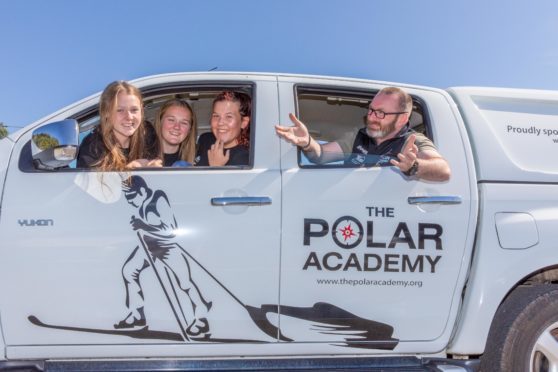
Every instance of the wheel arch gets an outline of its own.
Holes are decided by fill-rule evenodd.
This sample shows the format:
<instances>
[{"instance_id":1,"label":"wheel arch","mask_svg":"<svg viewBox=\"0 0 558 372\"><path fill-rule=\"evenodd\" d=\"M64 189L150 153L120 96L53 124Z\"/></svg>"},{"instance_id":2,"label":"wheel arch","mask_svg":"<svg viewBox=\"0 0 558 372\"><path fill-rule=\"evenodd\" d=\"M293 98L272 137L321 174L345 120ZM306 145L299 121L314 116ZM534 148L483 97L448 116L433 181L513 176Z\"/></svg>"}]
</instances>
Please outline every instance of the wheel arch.
<instances>
[{"instance_id":1,"label":"wheel arch","mask_svg":"<svg viewBox=\"0 0 558 372\"><path fill-rule=\"evenodd\" d=\"M481 370L488 371L522 372L526 370L541 370L545 357L549 357L554 366L554 370L557 357L556 353L558 342L555 335L551 336L554 340L554 346L549 349L547 330L551 328L555 333L558 320L558 287L556 283L535 281L526 283L515 288L500 305L493 319L486 343L490 345L481 357ZM544 340L545 347L540 349L540 340Z\"/></svg>"},{"instance_id":2,"label":"wheel arch","mask_svg":"<svg viewBox=\"0 0 558 372\"><path fill-rule=\"evenodd\" d=\"M485 308L483 313L477 311L474 317L466 317L467 307L464 303L461 308L462 313L459 319L447 349L447 353L454 355L477 356L481 355L484 351L488 337L489 331L493 324L498 311L509 297L517 290L532 286L544 284L553 284L558 285L558 264L554 264L533 271L517 279L513 284L508 286L508 290L502 295L497 305L493 307ZM489 317L489 322L484 322L488 327L483 327L484 333L477 330L470 330L472 324L476 322L478 325L484 317ZM477 298L481 298L482 294L475 294L470 297ZM467 287L465 287L463 296L466 297ZM477 306L476 310L480 309Z\"/></svg>"}]
</instances>

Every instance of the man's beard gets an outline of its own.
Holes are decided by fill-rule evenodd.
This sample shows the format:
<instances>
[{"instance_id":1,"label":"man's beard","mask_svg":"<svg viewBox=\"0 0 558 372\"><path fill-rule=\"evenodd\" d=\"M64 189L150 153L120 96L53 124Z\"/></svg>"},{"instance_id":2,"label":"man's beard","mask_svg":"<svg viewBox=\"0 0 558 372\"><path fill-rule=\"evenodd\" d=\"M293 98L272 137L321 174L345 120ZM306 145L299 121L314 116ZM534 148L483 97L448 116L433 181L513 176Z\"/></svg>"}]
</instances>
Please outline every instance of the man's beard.
<instances>
[{"instance_id":1,"label":"man's beard","mask_svg":"<svg viewBox=\"0 0 558 372\"><path fill-rule=\"evenodd\" d=\"M383 127L383 131L382 129L378 130L370 130L367 126L366 131L366 132L368 136L375 139L379 138L383 138L395 131L395 129L396 117L393 121L388 124L387 124ZM381 124L379 128L382 128Z\"/></svg>"}]
</instances>

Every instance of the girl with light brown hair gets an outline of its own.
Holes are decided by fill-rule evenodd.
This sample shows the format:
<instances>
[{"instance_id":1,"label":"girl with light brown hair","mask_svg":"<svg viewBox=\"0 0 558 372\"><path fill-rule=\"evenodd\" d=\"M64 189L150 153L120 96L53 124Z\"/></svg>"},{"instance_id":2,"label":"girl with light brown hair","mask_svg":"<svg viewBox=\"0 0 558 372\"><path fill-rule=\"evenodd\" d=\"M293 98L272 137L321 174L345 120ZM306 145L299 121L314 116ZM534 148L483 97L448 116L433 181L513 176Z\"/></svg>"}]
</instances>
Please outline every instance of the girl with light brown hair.
<instances>
[{"instance_id":1,"label":"girl with light brown hair","mask_svg":"<svg viewBox=\"0 0 558 372\"><path fill-rule=\"evenodd\" d=\"M193 163L196 150L196 119L195 114L191 107L186 101L179 99L172 99L165 102L161 107L157 116L155 124L155 128L159 142L159 158L163 160L163 166L192 165Z\"/></svg>"}]
</instances>

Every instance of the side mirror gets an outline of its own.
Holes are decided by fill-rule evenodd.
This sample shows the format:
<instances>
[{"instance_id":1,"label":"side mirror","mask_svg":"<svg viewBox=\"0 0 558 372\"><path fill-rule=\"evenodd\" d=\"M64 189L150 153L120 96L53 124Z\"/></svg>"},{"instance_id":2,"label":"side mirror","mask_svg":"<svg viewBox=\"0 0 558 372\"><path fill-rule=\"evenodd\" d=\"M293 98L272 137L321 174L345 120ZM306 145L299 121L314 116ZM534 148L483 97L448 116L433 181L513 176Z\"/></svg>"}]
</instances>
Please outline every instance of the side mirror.
<instances>
[{"instance_id":1,"label":"side mirror","mask_svg":"<svg viewBox=\"0 0 558 372\"><path fill-rule=\"evenodd\" d=\"M31 146L33 162L34 166L38 169L42 169L51 170L67 166L77 158L79 129L77 121L74 118L65 120L44 125L34 130L32 135Z\"/></svg>"}]
</instances>

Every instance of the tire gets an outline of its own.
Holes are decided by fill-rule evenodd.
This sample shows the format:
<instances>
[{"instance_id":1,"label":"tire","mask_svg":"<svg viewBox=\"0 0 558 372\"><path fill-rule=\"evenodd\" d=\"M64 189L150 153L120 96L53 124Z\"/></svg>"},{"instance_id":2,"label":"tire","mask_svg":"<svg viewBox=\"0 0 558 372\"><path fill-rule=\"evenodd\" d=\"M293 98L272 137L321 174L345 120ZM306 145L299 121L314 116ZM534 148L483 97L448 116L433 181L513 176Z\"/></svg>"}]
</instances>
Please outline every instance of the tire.
<instances>
[{"instance_id":1,"label":"tire","mask_svg":"<svg viewBox=\"0 0 558 372\"><path fill-rule=\"evenodd\" d=\"M513 291L499 308L492 323L489 333L484 355L481 358L481 372L525 372L558 371L558 285L546 284L520 287Z\"/></svg>"}]
</instances>

